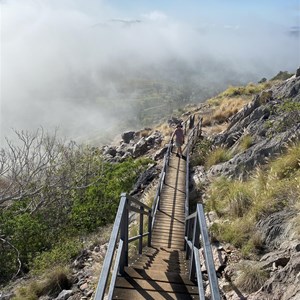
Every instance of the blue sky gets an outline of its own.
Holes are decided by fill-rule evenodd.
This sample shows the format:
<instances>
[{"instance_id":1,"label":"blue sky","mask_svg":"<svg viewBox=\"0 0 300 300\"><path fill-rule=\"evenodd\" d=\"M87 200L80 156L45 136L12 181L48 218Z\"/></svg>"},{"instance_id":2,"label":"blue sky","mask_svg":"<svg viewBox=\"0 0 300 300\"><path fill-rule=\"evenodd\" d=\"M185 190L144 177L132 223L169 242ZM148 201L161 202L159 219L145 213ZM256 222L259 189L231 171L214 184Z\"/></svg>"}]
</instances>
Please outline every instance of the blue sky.
<instances>
[{"instance_id":1,"label":"blue sky","mask_svg":"<svg viewBox=\"0 0 300 300\"><path fill-rule=\"evenodd\" d=\"M114 0L105 2L126 16L133 18L137 18L145 12L154 11L161 11L172 18L186 22L190 22L195 24L199 24L205 20L217 23L226 23L230 22L242 25L246 19L251 24L249 17L258 18L272 23L276 23L287 27L299 25L299 21L300 5L298 0L254 0L250 1L236 0L222 0L198 1L194 0L154 1L137 0L131 1Z\"/></svg>"}]
</instances>

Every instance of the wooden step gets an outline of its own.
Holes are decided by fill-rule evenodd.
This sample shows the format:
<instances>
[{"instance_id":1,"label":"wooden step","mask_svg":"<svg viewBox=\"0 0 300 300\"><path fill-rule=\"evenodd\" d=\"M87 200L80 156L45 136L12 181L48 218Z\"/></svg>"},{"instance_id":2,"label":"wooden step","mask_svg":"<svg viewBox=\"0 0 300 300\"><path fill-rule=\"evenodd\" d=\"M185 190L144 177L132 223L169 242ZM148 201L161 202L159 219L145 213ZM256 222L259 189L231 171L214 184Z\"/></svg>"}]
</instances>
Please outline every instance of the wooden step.
<instances>
[{"instance_id":1,"label":"wooden step","mask_svg":"<svg viewBox=\"0 0 300 300\"><path fill-rule=\"evenodd\" d=\"M170 292L175 292L185 294L198 294L197 288L195 286L176 283L172 283L164 281L156 281L148 279L144 279L134 278L127 276L129 277L118 277L116 283L116 287L123 288L131 289L134 288L137 290L155 291Z\"/></svg>"},{"instance_id":2,"label":"wooden step","mask_svg":"<svg viewBox=\"0 0 300 300\"><path fill-rule=\"evenodd\" d=\"M152 245L153 244L155 246L166 247L176 249L183 250L184 248L184 243L180 244L182 243L170 243L167 241L157 240L159 241L153 241Z\"/></svg>"},{"instance_id":3,"label":"wooden step","mask_svg":"<svg viewBox=\"0 0 300 300\"><path fill-rule=\"evenodd\" d=\"M152 238L152 242L162 241L168 243L176 244L180 244L184 242L183 239L184 238L169 236L153 235Z\"/></svg>"},{"instance_id":4,"label":"wooden step","mask_svg":"<svg viewBox=\"0 0 300 300\"><path fill-rule=\"evenodd\" d=\"M154 270L162 272L171 272L178 273L184 275L186 275L188 271L188 266L183 266L169 265L165 265L155 264L149 265L141 263L136 263L132 265L129 266L131 267L143 269L148 270Z\"/></svg>"},{"instance_id":5,"label":"wooden step","mask_svg":"<svg viewBox=\"0 0 300 300\"><path fill-rule=\"evenodd\" d=\"M168 218L164 218L164 217L158 215L155 219L155 228L159 228L161 226L165 225L169 226L176 227L184 229L184 222L179 219L175 218L175 219Z\"/></svg>"},{"instance_id":6,"label":"wooden step","mask_svg":"<svg viewBox=\"0 0 300 300\"><path fill-rule=\"evenodd\" d=\"M189 280L188 275L182 275L178 273L170 272L164 272L152 270L148 270L135 268L131 267L126 267L125 270L126 275L124 276L128 276L133 278L144 279L149 279L155 281L162 281L172 283L178 283L188 285L195 285L195 283Z\"/></svg>"},{"instance_id":7,"label":"wooden step","mask_svg":"<svg viewBox=\"0 0 300 300\"><path fill-rule=\"evenodd\" d=\"M152 236L158 235L163 236L170 236L170 235L175 238L178 238L183 239L184 237L184 230L182 229L173 230L170 232L171 231L167 228L163 228L161 229L153 230Z\"/></svg>"},{"instance_id":8,"label":"wooden step","mask_svg":"<svg viewBox=\"0 0 300 300\"><path fill-rule=\"evenodd\" d=\"M130 289L116 288L114 294L113 299L123 299L140 300L145 299L158 300L175 299L188 300L193 299L198 300L199 298L200 297L196 294L191 294L193 295L188 294L178 293L159 291L138 290Z\"/></svg>"},{"instance_id":9,"label":"wooden step","mask_svg":"<svg viewBox=\"0 0 300 300\"><path fill-rule=\"evenodd\" d=\"M153 258L143 256L138 259L134 260L131 264L139 263L143 263L148 265L153 264L161 264L166 265L164 264L173 265L178 265L178 266L182 265L186 265L186 261L187 262L183 257L177 258L165 258L157 257Z\"/></svg>"}]
</instances>

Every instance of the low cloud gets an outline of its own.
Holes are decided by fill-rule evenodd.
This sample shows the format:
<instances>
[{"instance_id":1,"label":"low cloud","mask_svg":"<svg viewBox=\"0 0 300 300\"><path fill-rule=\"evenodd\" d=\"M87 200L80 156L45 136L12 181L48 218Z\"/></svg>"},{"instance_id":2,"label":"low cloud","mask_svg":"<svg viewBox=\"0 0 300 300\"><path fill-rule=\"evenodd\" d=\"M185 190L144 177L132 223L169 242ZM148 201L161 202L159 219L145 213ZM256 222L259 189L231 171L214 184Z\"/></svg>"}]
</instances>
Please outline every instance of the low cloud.
<instances>
[{"instance_id":1,"label":"low cloud","mask_svg":"<svg viewBox=\"0 0 300 300\"><path fill-rule=\"evenodd\" d=\"M2 13L1 94L1 140L10 135L11 129L35 129L40 126L51 129L58 127L68 137L91 136L115 126L132 108L132 97L138 98L135 89L127 91L125 83L131 79L146 80L167 80L174 82L189 81L204 88L215 86L217 90L231 83L253 81L276 74L280 70L294 71L299 63L298 40L287 34L285 28L278 28L261 24L245 27L239 24L228 25L224 24L211 25L202 23L192 25L187 22L177 21L160 11L151 11L128 19L123 12L114 10L102 1L65 0L44 2L31 0L13 1L0 1Z\"/></svg>"}]
</instances>

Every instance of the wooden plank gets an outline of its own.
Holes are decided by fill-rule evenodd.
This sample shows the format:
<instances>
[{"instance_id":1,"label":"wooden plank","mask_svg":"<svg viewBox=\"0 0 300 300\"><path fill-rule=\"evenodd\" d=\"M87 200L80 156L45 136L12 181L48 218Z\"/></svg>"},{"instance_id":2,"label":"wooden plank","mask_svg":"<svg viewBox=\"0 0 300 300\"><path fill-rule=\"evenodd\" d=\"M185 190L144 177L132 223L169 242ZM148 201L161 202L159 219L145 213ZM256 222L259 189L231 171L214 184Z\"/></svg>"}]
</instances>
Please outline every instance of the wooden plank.
<instances>
[{"instance_id":1,"label":"wooden plank","mask_svg":"<svg viewBox=\"0 0 300 300\"><path fill-rule=\"evenodd\" d=\"M139 268L145 270L157 271L162 272L170 272L188 276L188 267L182 266L180 267L171 265L169 266L161 266L156 264L156 265L146 266L142 263L137 263L130 267Z\"/></svg>"},{"instance_id":2,"label":"wooden plank","mask_svg":"<svg viewBox=\"0 0 300 300\"><path fill-rule=\"evenodd\" d=\"M146 270L129 267L125 268L125 273L132 278L147 279L153 280L156 281L162 281L172 283L179 283L187 285L193 285L194 287L195 283L191 281L190 281L187 275L183 275L176 273L168 272L164 272L152 270Z\"/></svg>"},{"instance_id":3,"label":"wooden plank","mask_svg":"<svg viewBox=\"0 0 300 300\"><path fill-rule=\"evenodd\" d=\"M116 288L115 291L115 295L114 293L113 299L121 299L142 300L147 299L158 300L175 299L188 300L195 299L195 300L199 299L199 296L195 294L192 295L179 293L164 292L160 291L161 292L153 291L146 291L140 290L138 291L130 289L122 289Z\"/></svg>"}]
</instances>

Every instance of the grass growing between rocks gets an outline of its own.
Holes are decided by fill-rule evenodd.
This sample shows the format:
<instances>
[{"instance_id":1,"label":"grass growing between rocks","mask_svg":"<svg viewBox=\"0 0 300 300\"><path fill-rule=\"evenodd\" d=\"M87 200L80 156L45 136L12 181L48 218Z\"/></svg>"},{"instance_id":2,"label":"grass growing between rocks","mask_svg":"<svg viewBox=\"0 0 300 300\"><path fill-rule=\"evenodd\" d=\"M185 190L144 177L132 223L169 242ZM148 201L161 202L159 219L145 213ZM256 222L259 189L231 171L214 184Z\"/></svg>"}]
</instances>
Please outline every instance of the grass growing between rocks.
<instances>
[{"instance_id":1,"label":"grass growing between rocks","mask_svg":"<svg viewBox=\"0 0 300 300\"><path fill-rule=\"evenodd\" d=\"M234 156L232 154L227 148L223 147L219 147L214 149L206 156L206 159L204 165L206 169L208 169L212 166L220 163L225 162L229 160Z\"/></svg>"},{"instance_id":2,"label":"grass growing between rocks","mask_svg":"<svg viewBox=\"0 0 300 300\"><path fill-rule=\"evenodd\" d=\"M206 203L208 210L214 210L222 221L214 224L211 228L213 236L219 240L228 242L241 249L242 253L246 257L252 254L259 253L263 242L260 235L255 226L257 221L285 208L291 206L298 210L300 209L300 143L288 148L285 154L272 161L266 166L257 168L250 179L246 181L233 180L223 177L216 179L210 186L207 191L207 201Z\"/></svg>"},{"instance_id":3,"label":"grass growing between rocks","mask_svg":"<svg viewBox=\"0 0 300 300\"><path fill-rule=\"evenodd\" d=\"M66 267L56 267L41 280L32 281L25 286L18 289L14 298L13 296L13 300L34 300L38 299L43 296L56 297L61 291L65 289L69 289L72 285L71 281L70 270Z\"/></svg>"},{"instance_id":4,"label":"grass growing between rocks","mask_svg":"<svg viewBox=\"0 0 300 300\"><path fill-rule=\"evenodd\" d=\"M240 269L240 274L238 278L237 279L237 286L244 292L248 293L252 293L260 289L265 282L268 277L268 273L265 270L261 269L259 265L253 265L248 264L246 265L242 265Z\"/></svg>"},{"instance_id":5,"label":"grass growing between rocks","mask_svg":"<svg viewBox=\"0 0 300 300\"><path fill-rule=\"evenodd\" d=\"M241 152L245 151L251 147L253 143L253 139L251 135L247 134L240 138L240 139L238 147L239 152Z\"/></svg>"}]
</instances>

